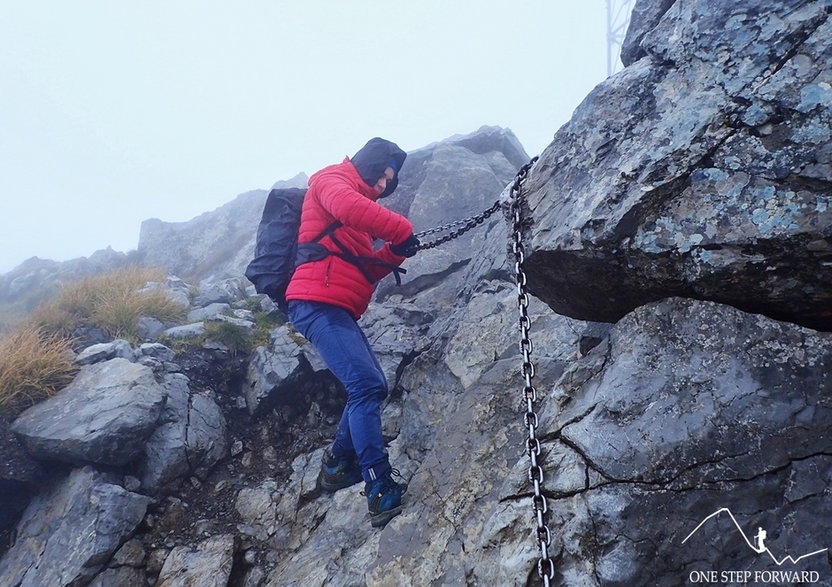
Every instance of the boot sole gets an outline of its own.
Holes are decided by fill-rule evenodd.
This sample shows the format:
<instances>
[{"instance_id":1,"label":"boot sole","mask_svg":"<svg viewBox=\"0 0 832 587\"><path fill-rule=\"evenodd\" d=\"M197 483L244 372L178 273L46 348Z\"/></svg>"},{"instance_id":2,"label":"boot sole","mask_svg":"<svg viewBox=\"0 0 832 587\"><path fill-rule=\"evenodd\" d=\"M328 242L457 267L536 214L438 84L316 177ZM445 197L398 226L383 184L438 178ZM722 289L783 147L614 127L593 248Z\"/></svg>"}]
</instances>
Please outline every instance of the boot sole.
<instances>
[{"instance_id":1,"label":"boot sole","mask_svg":"<svg viewBox=\"0 0 832 587\"><path fill-rule=\"evenodd\" d=\"M403 509L403 504L389 510L370 516L371 524L372 527L383 527L394 517L401 513Z\"/></svg>"},{"instance_id":2,"label":"boot sole","mask_svg":"<svg viewBox=\"0 0 832 587\"><path fill-rule=\"evenodd\" d=\"M346 482L342 481L337 483L327 482L322 475L319 474L317 481L317 485L320 490L331 493L346 488L353 486L364 480L360 478L353 481Z\"/></svg>"}]
</instances>

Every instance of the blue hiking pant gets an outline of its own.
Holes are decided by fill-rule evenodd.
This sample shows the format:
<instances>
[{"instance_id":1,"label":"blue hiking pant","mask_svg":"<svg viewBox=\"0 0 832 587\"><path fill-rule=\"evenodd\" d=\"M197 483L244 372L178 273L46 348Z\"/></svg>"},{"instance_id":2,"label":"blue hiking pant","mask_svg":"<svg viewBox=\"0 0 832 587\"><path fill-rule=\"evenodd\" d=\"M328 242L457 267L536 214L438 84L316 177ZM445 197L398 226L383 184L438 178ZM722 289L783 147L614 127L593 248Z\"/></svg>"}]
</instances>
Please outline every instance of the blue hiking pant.
<instances>
[{"instance_id":1,"label":"blue hiking pant","mask_svg":"<svg viewBox=\"0 0 832 587\"><path fill-rule=\"evenodd\" d=\"M288 316L297 330L313 343L329 369L346 388L347 400L332 447L333 456L340 458L357 458L365 482L369 482L383 475L390 467L382 436L381 406L388 393L386 378L365 335L351 314L344 309L329 304L310 301L291 300L288 305Z\"/></svg>"}]
</instances>

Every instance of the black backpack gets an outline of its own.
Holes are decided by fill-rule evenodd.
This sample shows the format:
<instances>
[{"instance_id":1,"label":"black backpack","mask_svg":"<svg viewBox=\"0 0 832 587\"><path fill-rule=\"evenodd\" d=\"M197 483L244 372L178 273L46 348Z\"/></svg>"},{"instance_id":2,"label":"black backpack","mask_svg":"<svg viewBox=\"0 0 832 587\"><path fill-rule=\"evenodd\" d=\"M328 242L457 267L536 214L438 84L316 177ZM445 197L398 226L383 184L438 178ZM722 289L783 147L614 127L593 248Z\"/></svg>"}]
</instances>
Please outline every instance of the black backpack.
<instances>
[{"instance_id":1,"label":"black backpack","mask_svg":"<svg viewBox=\"0 0 832 587\"><path fill-rule=\"evenodd\" d=\"M295 268L298 249L298 236L303 200L307 189L295 188L272 189L268 195L257 231L254 257L247 267L245 275L254 286L258 293L265 294L274 300L282 310L286 310L285 292ZM326 231L314 240L316 242L325 235ZM335 229L334 225L327 230Z\"/></svg>"},{"instance_id":2,"label":"black backpack","mask_svg":"<svg viewBox=\"0 0 832 587\"><path fill-rule=\"evenodd\" d=\"M245 275L254 286L257 293L268 295L282 311L286 311L285 293L295 268L300 264L323 259L330 255L338 256L355 265L369 281L374 282L362 265L369 263L386 265L373 258L353 255L335 236L334 231L343 225L340 221L333 222L311 242L298 245L298 238L303 200L307 189L295 188L272 189L268 195L257 231L254 257L247 267ZM332 252L318 242L327 235L343 252ZM400 285L400 274L407 273L404 269L388 266L395 275L396 281Z\"/></svg>"}]
</instances>

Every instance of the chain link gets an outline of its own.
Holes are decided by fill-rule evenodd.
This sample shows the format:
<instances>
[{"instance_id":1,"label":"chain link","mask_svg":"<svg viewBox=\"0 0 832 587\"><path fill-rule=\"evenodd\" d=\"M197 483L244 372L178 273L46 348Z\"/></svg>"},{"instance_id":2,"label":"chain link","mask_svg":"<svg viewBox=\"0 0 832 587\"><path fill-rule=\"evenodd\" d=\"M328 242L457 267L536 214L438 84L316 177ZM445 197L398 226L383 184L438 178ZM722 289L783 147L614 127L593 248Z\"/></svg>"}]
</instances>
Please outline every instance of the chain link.
<instances>
[{"instance_id":1,"label":"chain link","mask_svg":"<svg viewBox=\"0 0 832 587\"><path fill-rule=\"evenodd\" d=\"M425 243L421 243L416 250L422 250L434 248L451 240L457 238L471 229L482 223L501 207L498 199L490 208L479 214L470 218L460 220L438 227L417 233L413 236L420 239L429 235L447 231L462 225L462 228L448 234L433 241Z\"/></svg>"},{"instance_id":2,"label":"chain link","mask_svg":"<svg viewBox=\"0 0 832 587\"><path fill-rule=\"evenodd\" d=\"M538 574L544 585L548 587L555 576L554 564L549 554L551 543L551 533L546 523L548 508L547 500L543 493L544 471L539 462L541 454L541 446L536 434L539 422L535 407L539 396L532 382L535 372L531 357L533 346L529 333L531 322L528 312L530 300L527 290L527 281L524 269L525 255L523 240L523 225L522 210L525 198L522 192L523 184L532 165L538 160L535 156L530 162L520 169L511 188L510 212L512 224L512 246L515 262L514 270L517 288L517 302L519 311L520 349L522 356L523 397L526 410L524 416L524 424L528 432L526 451L529 458L528 480L533 489L532 505L536 527L536 533L540 554L537 564Z\"/></svg>"},{"instance_id":3,"label":"chain link","mask_svg":"<svg viewBox=\"0 0 832 587\"><path fill-rule=\"evenodd\" d=\"M529 333L531 322L528 312L530 300L527 290L527 280L524 268L525 257L522 232L523 228L522 208L525 201L522 188L529 171L539 157L533 157L517 174L511 189L510 213L512 224L512 248L515 260L514 274L516 279L520 337L519 345L522 356L523 397L525 405L524 424L528 431L526 450L529 457L528 479L533 488L532 505L536 527L535 532L540 552L537 567L538 574L544 585L548 587L555 576L554 563L549 555L552 537L546 522L548 506L543 490L544 472L539 460L542 446L537 438L538 417L534 407L539 398L532 381L535 375L535 369L531 359L533 346ZM420 239L429 235L445 232L455 228L460 228L433 241L419 244L417 250L431 249L460 236L483 222L501 207L499 199L489 208L476 216L417 233L413 236Z\"/></svg>"}]
</instances>

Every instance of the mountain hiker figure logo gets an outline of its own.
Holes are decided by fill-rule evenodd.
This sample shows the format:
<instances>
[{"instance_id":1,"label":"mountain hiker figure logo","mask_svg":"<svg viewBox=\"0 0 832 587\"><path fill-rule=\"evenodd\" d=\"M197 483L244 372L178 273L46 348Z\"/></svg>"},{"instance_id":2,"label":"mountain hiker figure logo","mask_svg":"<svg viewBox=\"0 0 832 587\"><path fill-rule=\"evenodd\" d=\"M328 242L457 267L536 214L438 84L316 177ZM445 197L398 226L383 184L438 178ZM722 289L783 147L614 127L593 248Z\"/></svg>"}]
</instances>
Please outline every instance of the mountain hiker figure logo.
<instances>
[{"instance_id":1,"label":"mountain hiker figure logo","mask_svg":"<svg viewBox=\"0 0 832 587\"><path fill-rule=\"evenodd\" d=\"M682 541L682 545L695 534L707 522L723 513L727 513L739 532L742 538L751 550L759 554L767 553L775 564L779 566L783 565L787 561L795 564L800 560L826 552L829 548L824 548L795 557L789 554L779 559L771 551L765 544L767 533L763 528L758 527L757 533L753 538L753 543L747 536L739 524L731 511L727 508L721 508L711 514L701 521Z\"/></svg>"},{"instance_id":2,"label":"mountain hiker figure logo","mask_svg":"<svg viewBox=\"0 0 832 587\"><path fill-rule=\"evenodd\" d=\"M767 535L766 531L760 527L758 527L758 532L756 536L755 535L755 539L757 546L753 548L759 553L761 553L767 550L764 544L765 539Z\"/></svg>"}]
</instances>

